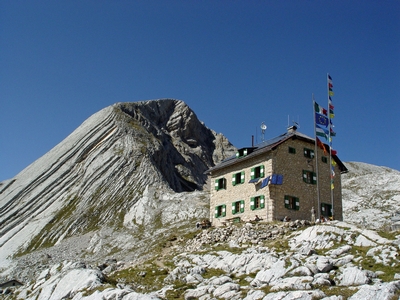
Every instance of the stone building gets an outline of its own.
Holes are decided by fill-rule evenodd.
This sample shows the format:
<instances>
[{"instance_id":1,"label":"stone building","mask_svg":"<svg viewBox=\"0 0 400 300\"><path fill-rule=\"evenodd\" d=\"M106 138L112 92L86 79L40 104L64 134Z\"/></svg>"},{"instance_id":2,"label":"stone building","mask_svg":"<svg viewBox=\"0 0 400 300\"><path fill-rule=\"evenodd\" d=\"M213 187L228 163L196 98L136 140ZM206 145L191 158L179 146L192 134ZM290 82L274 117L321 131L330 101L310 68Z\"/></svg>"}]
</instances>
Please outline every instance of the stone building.
<instances>
[{"instance_id":1,"label":"stone building","mask_svg":"<svg viewBox=\"0 0 400 300\"><path fill-rule=\"evenodd\" d=\"M293 220L298 219L311 220L311 212L314 207L316 218L325 217L342 220L341 173L347 172L347 168L336 155L332 155L332 165L334 169L334 188L331 190L330 161L329 153L315 146L315 139L298 132L294 125L284 134L253 147L239 149L235 156L229 158L207 171L212 183L210 202L210 219L213 226L223 226L226 222L247 221L255 220L257 216L267 222L278 220L283 220L286 216ZM324 146L329 152L329 145Z\"/></svg>"}]
</instances>

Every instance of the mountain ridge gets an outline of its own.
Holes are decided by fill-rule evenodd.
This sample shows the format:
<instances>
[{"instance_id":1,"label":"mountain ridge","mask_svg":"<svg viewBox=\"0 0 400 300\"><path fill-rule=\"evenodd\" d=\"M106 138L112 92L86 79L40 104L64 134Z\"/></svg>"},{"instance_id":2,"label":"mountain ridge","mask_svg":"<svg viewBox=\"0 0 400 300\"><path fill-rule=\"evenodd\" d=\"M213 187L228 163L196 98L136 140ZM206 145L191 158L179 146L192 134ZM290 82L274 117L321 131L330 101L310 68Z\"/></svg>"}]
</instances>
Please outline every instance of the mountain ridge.
<instances>
[{"instance_id":1,"label":"mountain ridge","mask_svg":"<svg viewBox=\"0 0 400 300\"><path fill-rule=\"evenodd\" d=\"M117 103L101 110L90 117L61 142L43 156L34 162L1 187L0 200L0 245L3 258L14 253L21 248L31 251L43 246L55 245L67 236L83 233L99 229L107 224L118 227L123 226L125 213L142 198L147 186L169 193L200 190L207 186L204 171L222 159L233 154L235 149L226 138L207 128L184 102L179 100L164 99L129 103ZM36 237L33 242L28 241L32 237Z\"/></svg>"},{"instance_id":2,"label":"mountain ridge","mask_svg":"<svg viewBox=\"0 0 400 300\"><path fill-rule=\"evenodd\" d=\"M343 204L345 223L336 221L315 225L304 219L286 223L249 223L220 228L200 230L194 224L210 216L208 181L203 171L225 158L233 155L236 149L222 134L217 134L203 124L183 101L170 99L127 103L117 103L101 110L89 118L63 141L11 179L0 183L0 277L4 279L17 278L25 284L16 293L20 299L56 299L65 298L77 300L104 299L210 299L214 298L254 300L261 299L299 299L352 299L376 299L377 295L391 297L400 296L399 236L390 231L390 215L399 202L400 172L389 168L354 162L345 163L350 172L342 175ZM382 238L375 230L381 230ZM350 296L340 298L343 293Z\"/></svg>"}]
</instances>

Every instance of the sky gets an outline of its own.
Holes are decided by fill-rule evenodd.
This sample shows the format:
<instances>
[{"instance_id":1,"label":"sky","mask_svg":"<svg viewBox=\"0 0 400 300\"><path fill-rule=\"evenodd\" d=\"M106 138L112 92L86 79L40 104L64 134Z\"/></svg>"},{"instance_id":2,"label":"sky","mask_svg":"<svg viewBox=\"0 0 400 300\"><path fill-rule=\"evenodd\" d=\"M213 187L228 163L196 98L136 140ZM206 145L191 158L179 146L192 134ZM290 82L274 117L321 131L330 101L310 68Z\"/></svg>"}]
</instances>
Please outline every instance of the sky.
<instances>
[{"instance_id":1,"label":"sky","mask_svg":"<svg viewBox=\"0 0 400 300\"><path fill-rule=\"evenodd\" d=\"M131 1L91 0L47 1L14 0L0 2L0 181L12 178L59 143L94 113L117 102L130 102L166 98L183 100L209 128L223 134L238 148L250 146L253 135L256 143L283 134L288 126L296 122L300 125L299 131L314 138L313 97L320 106L327 107L327 73L332 77L334 95L331 100L335 107L333 148L343 162L357 161L400 170L400 140L395 127L400 111L400 1L341 0L333 1L292 0L282 1L195 0ZM263 136L260 127L263 122L267 127Z\"/></svg>"}]
</instances>

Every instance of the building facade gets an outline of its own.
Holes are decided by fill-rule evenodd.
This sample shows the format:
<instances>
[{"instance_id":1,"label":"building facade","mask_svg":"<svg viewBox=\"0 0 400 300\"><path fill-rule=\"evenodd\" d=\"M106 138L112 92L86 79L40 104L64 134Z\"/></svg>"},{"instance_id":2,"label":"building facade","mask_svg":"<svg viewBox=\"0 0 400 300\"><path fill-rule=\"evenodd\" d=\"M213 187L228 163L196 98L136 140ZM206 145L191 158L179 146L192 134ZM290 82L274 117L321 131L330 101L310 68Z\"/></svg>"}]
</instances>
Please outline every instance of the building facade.
<instances>
[{"instance_id":1,"label":"building facade","mask_svg":"<svg viewBox=\"0 0 400 300\"><path fill-rule=\"evenodd\" d=\"M253 147L239 149L235 156L227 159L207 171L211 179L210 214L210 219L213 226L221 226L229 222L254 220L258 217L267 222L278 220L282 220L286 217L293 219L311 220L312 209L314 209L316 218L324 217L342 220L341 174L348 171L344 165L336 155L332 155L332 164L328 153L315 146L315 140L296 131L296 127L290 127L287 133ZM333 190L331 183L331 164L334 170L334 177ZM329 145L324 147L329 151Z\"/></svg>"}]
</instances>

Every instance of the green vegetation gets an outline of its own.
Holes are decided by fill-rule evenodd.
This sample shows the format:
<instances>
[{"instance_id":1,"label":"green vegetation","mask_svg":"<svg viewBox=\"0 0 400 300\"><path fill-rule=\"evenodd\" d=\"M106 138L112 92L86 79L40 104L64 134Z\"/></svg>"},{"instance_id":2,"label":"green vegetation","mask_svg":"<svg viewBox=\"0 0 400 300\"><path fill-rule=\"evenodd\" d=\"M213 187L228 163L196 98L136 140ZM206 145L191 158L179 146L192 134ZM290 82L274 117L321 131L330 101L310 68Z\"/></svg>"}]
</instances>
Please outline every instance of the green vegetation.
<instances>
[{"instance_id":1,"label":"green vegetation","mask_svg":"<svg viewBox=\"0 0 400 300\"><path fill-rule=\"evenodd\" d=\"M54 218L47 224L45 226L37 236L33 238L29 245L24 251L18 252L15 256L17 257L29 253L34 250L41 248L45 248L54 246L57 241L57 237L53 238L48 234L52 232L58 232L54 228L68 219L75 211L78 203L79 203L80 199L78 196L73 196L69 195L65 201L67 203L62 209L58 211Z\"/></svg>"},{"instance_id":2,"label":"green vegetation","mask_svg":"<svg viewBox=\"0 0 400 300\"><path fill-rule=\"evenodd\" d=\"M320 286L319 289L325 293L327 297L341 295L345 300L354 295L358 290L357 288L352 287L334 286L330 287L324 286Z\"/></svg>"},{"instance_id":3,"label":"green vegetation","mask_svg":"<svg viewBox=\"0 0 400 300\"><path fill-rule=\"evenodd\" d=\"M163 281L168 274L168 270L157 266L153 262L149 262L142 265L129 268L118 271L108 276L108 281L112 283L121 283L130 284L135 287L135 289L139 290L144 293L154 291L163 288Z\"/></svg>"}]
</instances>

